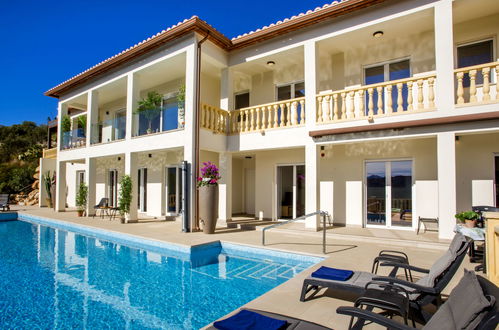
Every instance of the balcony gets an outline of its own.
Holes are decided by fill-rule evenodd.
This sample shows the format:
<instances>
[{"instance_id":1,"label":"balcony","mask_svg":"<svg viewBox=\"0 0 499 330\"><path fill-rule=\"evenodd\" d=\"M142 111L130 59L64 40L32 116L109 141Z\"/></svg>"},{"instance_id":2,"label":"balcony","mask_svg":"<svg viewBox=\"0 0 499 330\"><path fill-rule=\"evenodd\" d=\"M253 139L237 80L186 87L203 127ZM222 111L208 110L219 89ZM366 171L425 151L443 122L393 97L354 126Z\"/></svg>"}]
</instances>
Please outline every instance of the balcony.
<instances>
[{"instance_id":1,"label":"balcony","mask_svg":"<svg viewBox=\"0 0 499 330\"><path fill-rule=\"evenodd\" d=\"M125 139L126 131L126 114L124 111L123 114L118 116L113 119L105 120L92 125L92 137L91 144L106 143Z\"/></svg>"},{"instance_id":2,"label":"balcony","mask_svg":"<svg viewBox=\"0 0 499 330\"><path fill-rule=\"evenodd\" d=\"M137 114L135 118L137 130L135 136L142 136L150 134L166 132L184 128L184 110L177 105L176 98L163 99L163 105L158 109L144 111Z\"/></svg>"},{"instance_id":3,"label":"balcony","mask_svg":"<svg viewBox=\"0 0 499 330\"><path fill-rule=\"evenodd\" d=\"M85 132L83 129L79 128L78 129L74 129L69 131L63 132L62 133L62 139L61 150L73 149L74 148L85 147L86 145L86 139Z\"/></svg>"},{"instance_id":4,"label":"balcony","mask_svg":"<svg viewBox=\"0 0 499 330\"><path fill-rule=\"evenodd\" d=\"M55 147L53 148L47 149L43 149L43 151L42 158L51 159L56 159L57 157L57 148Z\"/></svg>"},{"instance_id":5,"label":"balcony","mask_svg":"<svg viewBox=\"0 0 499 330\"><path fill-rule=\"evenodd\" d=\"M499 102L499 84L497 84L499 77L499 61L462 68L455 70L456 88L456 102L457 106L475 105Z\"/></svg>"}]
</instances>

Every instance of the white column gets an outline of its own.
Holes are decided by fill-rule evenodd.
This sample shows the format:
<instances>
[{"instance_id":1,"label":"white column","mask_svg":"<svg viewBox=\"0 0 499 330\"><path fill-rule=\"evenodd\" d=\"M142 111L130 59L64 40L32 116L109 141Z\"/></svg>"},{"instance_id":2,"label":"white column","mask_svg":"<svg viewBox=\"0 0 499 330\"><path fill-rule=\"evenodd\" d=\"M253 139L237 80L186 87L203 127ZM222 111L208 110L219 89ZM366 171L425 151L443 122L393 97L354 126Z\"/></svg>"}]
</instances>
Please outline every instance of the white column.
<instances>
[{"instance_id":1,"label":"white column","mask_svg":"<svg viewBox=\"0 0 499 330\"><path fill-rule=\"evenodd\" d=\"M56 176L56 187L55 210L59 212L65 211L66 203L66 162L62 161L57 161Z\"/></svg>"},{"instance_id":2,"label":"white column","mask_svg":"<svg viewBox=\"0 0 499 330\"><path fill-rule=\"evenodd\" d=\"M313 141L311 141L306 144L305 149L305 213L307 214L312 213L318 210L317 195L317 188L318 156L317 147ZM306 228L319 229L320 218L319 216L315 217L310 217L306 219Z\"/></svg>"},{"instance_id":3,"label":"white column","mask_svg":"<svg viewBox=\"0 0 499 330\"><path fill-rule=\"evenodd\" d=\"M195 158L195 148L194 150L195 132L195 99L197 86L196 85L197 67L196 63L197 57L197 47L195 42L186 49L186 69L185 84L186 88L185 95L185 104L184 151L184 158L188 163L190 167L190 172L188 180L190 187L190 194L188 197L188 206L191 228L192 230L194 227L196 205L195 201L196 187L196 174L193 162Z\"/></svg>"},{"instance_id":4,"label":"white column","mask_svg":"<svg viewBox=\"0 0 499 330\"><path fill-rule=\"evenodd\" d=\"M234 97L233 92L233 71L229 68L223 68L221 75L221 91L220 108L226 110L230 110L234 109L233 106L233 101Z\"/></svg>"},{"instance_id":5,"label":"white column","mask_svg":"<svg viewBox=\"0 0 499 330\"><path fill-rule=\"evenodd\" d=\"M133 136L138 127L138 123L135 123L137 115L134 112L137 106L140 95L139 78L138 74L130 73L127 76L127 90L126 113L126 132L125 137L128 141Z\"/></svg>"},{"instance_id":6,"label":"white column","mask_svg":"<svg viewBox=\"0 0 499 330\"><path fill-rule=\"evenodd\" d=\"M137 153L127 152L125 154L125 174L130 176L132 183L132 199L130 207L130 212L127 216L127 222L136 222L138 218L138 212L137 208L138 198L138 170L137 166L138 162L138 158Z\"/></svg>"},{"instance_id":7,"label":"white column","mask_svg":"<svg viewBox=\"0 0 499 330\"><path fill-rule=\"evenodd\" d=\"M315 41L307 41L304 46L304 66L305 78L304 76L305 84L305 114L306 126L308 130L313 129L315 125L316 111L316 99L317 89L316 72L317 50Z\"/></svg>"},{"instance_id":8,"label":"white column","mask_svg":"<svg viewBox=\"0 0 499 330\"><path fill-rule=\"evenodd\" d=\"M97 127L99 110L98 106L100 101L98 101L99 97L98 91L92 90L88 92L87 99L87 117L86 140L86 147L90 147L91 143L97 141L98 135Z\"/></svg>"},{"instance_id":9,"label":"white column","mask_svg":"<svg viewBox=\"0 0 499 330\"><path fill-rule=\"evenodd\" d=\"M437 76L436 81L436 103L438 111L452 111L454 108L454 100L455 96L454 85L454 59L453 29L452 0L441 0L435 4L434 18L435 38L435 47L436 69Z\"/></svg>"},{"instance_id":10,"label":"white column","mask_svg":"<svg viewBox=\"0 0 499 330\"><path fill-rule=\"evenodd\" d=\"M455 134L452 132L443 132L437 134L437 151L438 173L438 202L439 208L438 212L439 216L439 238L449 239L453 237L453 231L456 221L454 216L456 213L456 167Z\"/></svg>"},{"instance_id":11,"label":"white column","mask_svg":"<svg viewBox=\"0 0 499 330\"><path fill-rule=\"evenodd\" d=\"M67 104L59 102L58 107L58 114L57 118L58 124L58 151L63 149L63 143L64 139L63 139L62 122L62 117L68 114L68 108Z\"/></svg>"},{"instance_id":12,"label":"white column","mask_svg":"<svg viewBox=\"0 0 499 330\"><path fill-rule=\"evenodd\" d=\"M219 187L219 219L226 221L230 221L232 213L232 155L229 153L223 152L219 154L219 167L221 179L220 179L218 187Z\"/></svg>"},{"instance_id":13,"label":"white column","mask_svg":"<svg viewBox=\"0 0 499 330\"><path fill-rule=\"evenodd\" d=\"M86 213L88 217L89 216L94 215L95 211L93 207L97 204L96 199L96 159L94 158L86 157L85 162L85 182L88 188L87 207Z\"/></svg>"}]
</instances>

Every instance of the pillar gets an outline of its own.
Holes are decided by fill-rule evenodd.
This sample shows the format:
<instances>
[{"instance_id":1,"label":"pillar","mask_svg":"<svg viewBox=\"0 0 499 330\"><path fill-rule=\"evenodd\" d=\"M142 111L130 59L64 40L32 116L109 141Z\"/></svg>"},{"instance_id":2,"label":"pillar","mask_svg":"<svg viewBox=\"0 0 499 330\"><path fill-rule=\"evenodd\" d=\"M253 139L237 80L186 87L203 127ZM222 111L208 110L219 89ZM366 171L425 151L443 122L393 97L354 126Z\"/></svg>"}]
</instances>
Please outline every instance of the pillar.
<instances>
[{"instance_id":1,"label":"pillar","mask_svg":"<svg viewBox=\"0 0 499 330\"><path fill-rule=\"evenodd\" d=\"M220 108L226 110L230 110L234 109L233 102L234 102L233 83L233 74L231 68L223 68L221 74L221 91Z\"/></svg>"},{"instance_id":2,"label":"pillar","mask_svg":"<svg viewBox=\"0 0 499 330\"><path fill-rule=\"evenodd\" d=\"M65 211L66 205L66 162L62 161L57 161L56 174L56 188L55 209L57 212L61 212Z\"/></svg>"},{"instance_id":3,"label":"pillar","mask_svg":"<svg viewBox=\"0 0 499 330\"><path fill-rule=\"evenodd\" d=\"M453 60L454 56L452 4L453 0L442 0L435 4L434 18L435 38L435 45L436 71L437 75L436 82L436 104L438 111L452 111L454 108L455 93L454 88L455 84L454 79L454 65Z\"/></svg>"},{"instance_id":4,"label":"pillar","mask_svg":"<svg viewBox=\"0 0 499 330\"><path fill-rule=\"evenodd\" d=\"M127 89L126 112L126 128L125 139L130 140L135 134L138 127L136 120L137 115L134 112L137 106L138 101L140 96L139 82L139 78L138 74L130 73L127 76Z\"/></svg>"},{"instance_id":5,"label":"pillar","mask_svg":"<svg viewBox=\"0 0 499 330\"><path fill-rule=\"evenodd\" d=\"M64 138L64 133L62 130L62 117L68 114L68 105L64 103L59 102L58 107L58 114L57 118L58 126L58 150L63 150L64 148L65 140L68 140Z\"/></svg>"},{"instance_id":6,"label":"pillar","mask_svg":"<svg viewBox=\"0 0 499 330\"><path fill-rule=\"evenodd\" d=\"M137 153L127 152L125 154L125 174L130 176L132 183L132 199L130 207L130 213L126 217L126 222L136 222L138 218L138 212L137 208L138 200L138 157Z\"/></svg>"},{"instance_id":7,"label":"pillar","mask_svg":"<svg viewBox=\"0 0 499 330\"><path fill-rule=\"evenodd\" d=\"M456 213L456 162L455 139L455 134L452 132L443 132L437 134L437 151L438 173L438 194L439 234L439 238L449 239L453 237L453 232L456 221L454 216Z\"/></svg>"},{"instance_id":8,"label":"pillar","mask_svg":"<svg viewBox=\"0 0 499 330\"><path fill-rule=\"evenodd\" d=\"M191 231L198 226L195 222L196 212L196 199L195 199L197 187L196 186L196 171L194 162L196 155L195 143L196 135L195 118L197 110L196 107L196 92L197 88L196 79L198 75L197 64L197 41L187 48L186 53L186 67L185 84L186 88L185 93L185 120L184 135L185 139L184 144L184 160L189 164L188 179L189 188L188 205L187 205Z\"/></svg>"},{"instance_id":9,"label":"pillar","mask_svg":"<svg viewBox=\"0 0 499 330\"><path fill-rule=\"evenodd\" d=\"M305 194L305 213L307 214L315 212L318 210L317 189L318 156L317 147L313 141L311 141L306 144L305 149ZM305 224L306 228L319 229L320 219L319 215L314 217L310 217L305 220Z\"/></svg>"},{"instance_id":10,"label":"pillar","mask_svg":"<svg viewBox=\"0 0 499 330\"><path fill-rule=\"evenodd\" d=\"M94 90L88 91L87 100L87 117L86 140L86 146L89 147L93 143L98 142L98 121L99 107L98 109L99 101L99 96L98 91Z\"/></svg>"},{"instance_id":11,"label":"pillar","mask_svg":"<svg viewBox=\"0 0 499 330\"><path fill-rule=\"evenodd\" d=\"M230 221L232 213L232 155L229 153L223 152L219 154L219 167L221 179L220 179L218 187L219 187L219 219L225 221Z\"/></svg>"},{"instance_id":12,"label":"pillar","mask_svg":"<svg viewBox=\"0 0 499 330\"><path fill-rule=\"evenodd\" d=\"M92 216L95 212L94 207L97 203L96 198L96 159L88 157L85 160L85 182L88 188L87 207L86 212L87 216Z\"/></svg>"},{"instance_id":13,"label":"pillar","mask_svg":"<svg viewBox=\"0 0 499 330\"><path fill-rule=\"evenodd\" d=\"M309 130L313 129L315 125L316 111L316 96L317 92L316 69L317 53L317 49L315 41L306 41L304 47L304 70L305 92L305 114L306 126Z\"/></svg>"}]
</instances>

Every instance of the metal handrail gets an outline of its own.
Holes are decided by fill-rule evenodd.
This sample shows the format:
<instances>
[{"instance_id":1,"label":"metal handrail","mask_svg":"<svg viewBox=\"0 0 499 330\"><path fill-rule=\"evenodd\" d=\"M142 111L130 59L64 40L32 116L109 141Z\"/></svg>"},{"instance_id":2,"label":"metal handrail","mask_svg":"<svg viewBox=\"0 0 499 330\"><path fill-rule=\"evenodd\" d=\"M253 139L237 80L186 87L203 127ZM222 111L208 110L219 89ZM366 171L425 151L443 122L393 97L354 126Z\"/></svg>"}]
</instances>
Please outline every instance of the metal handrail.
<instances>
[{"instance_id":1,"label":"metal handrail","mask_svg":"<svg viewBox=\"0 0 499 330\"><path fill-rule=\"evenodd\" d=\"M292 219L274 224L273 224L262 229L262 245L266 246L265 245L265 231L279 226L285 225L289 223L294 222L298 220L303 220L309 217L318 215L322 216L323 220L323 252L325 255L326 251L326 218L330 218L331 216L328 212L319 210L315 212L298 217L294 219Z\"/></svg>"}]
</instances>

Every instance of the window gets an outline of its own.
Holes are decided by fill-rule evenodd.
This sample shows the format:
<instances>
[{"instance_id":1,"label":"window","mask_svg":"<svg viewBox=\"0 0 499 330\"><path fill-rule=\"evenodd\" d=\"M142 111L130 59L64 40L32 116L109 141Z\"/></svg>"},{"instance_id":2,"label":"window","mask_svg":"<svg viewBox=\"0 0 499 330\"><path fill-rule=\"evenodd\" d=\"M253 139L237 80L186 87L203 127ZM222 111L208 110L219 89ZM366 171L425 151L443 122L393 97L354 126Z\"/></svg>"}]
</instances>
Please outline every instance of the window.
<instances>
[{"instance_id":1,"label":"window","mask_svg":"<svg viewBox=\"0 0 499 330\"><path fill-rule=\"evenodd\" d=\"M477 42L469 44L463 45L457 47L457 67L460 68L472 66L487 63L493 62L493 40L489 38L489 40ZM463 78L463 87L470 87L470 79L468 74L466 73ZM476 84L483 84L483 78L480 70L478 70L476 77Z\"/></svg>"},{"instance_id":2,"label":"window","mask_svg":"<svg viewBox=\"0 0 499 330\"><path fill-rule=\"evenodd\" d=\"M179 114L178 103L176 94L170 95L164 98L163 101L161 117L162 123L162 131L165 131L177 129L179 126Z\"/></svg>"},{"instance_id":3,"label":"window","mask_svg":"<svg viewBox=\"0 0 499 330\"><path fill-rule=\"evenodd\" d=\"M407 78L411 77L410 63L409 59L405 59L367 67L364 70L365 85L367 85ZM404 84L402 88L403 109L407 109L407 99L408 93L407 86ZM373 92L373 102L376 106L379 95L376 88ZM392 93L392 104L397 104L397 93ZM368 109L368 96L366 92L365 101L366 108L365 110L367 115ZM375 105L374 110L374 114L377 114L377 108ZM383 90L380 97L385 98L384 92Z\"/></svg>"},{"instance_id":4,"label":"window","mask_svg":"<svg viewBox=\"0 0 499 330\"><path fill-rule=\"evenodd\" d=\"M249 92L241 92L243 93L239 93L235 94L235 107L236 111L238 109L249 107L250 100L249 97L250 97Z\"/></svg>"},{"instance_id":5,"label":"window","mask_svg":"<svg viewBox=\"0 0 499 330\"><path fill-rule=\"evenodd\" d=\"M277 86L277 101L281 101L295 98L304 97L305 95L305 86L304 82L297 82L295 83L287 84L285 85Z\"/></svg>"},{"instance_id":6,"label":"window","mask_svg":"<svg viewBox=\"0 0 499 330\"><path fill-rule=\"evenodd\" d=\"M126 130L126 109L122 109L115 112L115 120L114 135L113 140L118 140L123 139L125 138Z\"/></svg>"}]
</instances>

